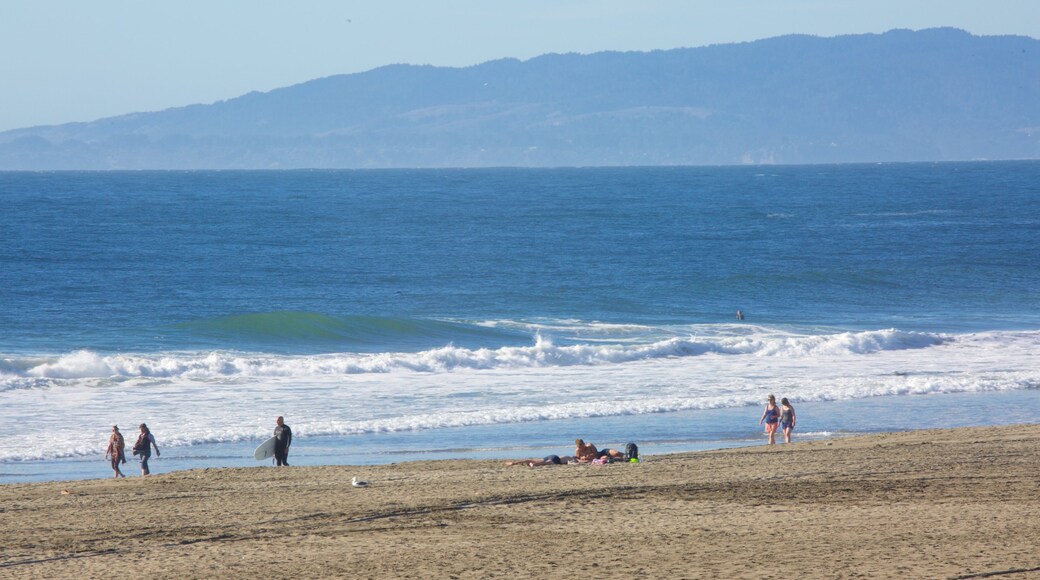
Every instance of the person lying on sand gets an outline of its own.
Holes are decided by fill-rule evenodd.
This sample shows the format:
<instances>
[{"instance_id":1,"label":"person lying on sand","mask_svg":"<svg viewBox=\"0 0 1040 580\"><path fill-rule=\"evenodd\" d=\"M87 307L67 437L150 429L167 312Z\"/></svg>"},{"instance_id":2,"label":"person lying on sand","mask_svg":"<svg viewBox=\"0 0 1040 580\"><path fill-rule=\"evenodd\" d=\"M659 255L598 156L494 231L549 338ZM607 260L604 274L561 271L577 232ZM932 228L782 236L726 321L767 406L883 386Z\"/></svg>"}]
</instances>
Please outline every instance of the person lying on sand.
<instances>
[{"instance_id":1,"label":"person lying on sand","mask_svg":"<svg viewBox=\"0 0 1040 580\"><path fill-rule=\"evenodd\" d=\"M625 454L619 450L611 448L607 448L599 451L598 454L598 458L601 458L605 457L611 460L623 461L625 458Z\"/></svg>"},{"instance_id":2,"label":"person lying on sand","mask_svg":"<svg viewBox=\"0 0 1040 580\"><path fill-rule=\"evenodd\" d=\"M549 455L541 459L530 459L515 461L509 461L505 462L505 466L510 466L525 465L530 468L550 465L560 465L578 462L576 458L572 456L567 456L561 457L557 455Z\"/></svg>"},{"instance_id":3,"label":"person lying on sand","mask_svg":"<svg viewBox=\"0 0 1040 580\"><path fill-rule=\"evenodd\" d=\"M583 439L580 438L575 440L576 445L576 449L574 454L580 462L590 462L598 457L599 453L595 445L590 443L586 444Z\"/></svg>"},{"instance_id":4,"label":"person lying on sand","mask_svg":"<svg viewBox=\"0 0 1040 580\"><path fill-rule=\"evenodd\" d=\"M599 451L594 444L590 443L586 444L583 439L577 439L575 455L580 462L590 462L596 459L605 457L611 460L616 460L620 461L625 459L624 453L616 449L608 448Z\"/></svg>"}]
</instances>

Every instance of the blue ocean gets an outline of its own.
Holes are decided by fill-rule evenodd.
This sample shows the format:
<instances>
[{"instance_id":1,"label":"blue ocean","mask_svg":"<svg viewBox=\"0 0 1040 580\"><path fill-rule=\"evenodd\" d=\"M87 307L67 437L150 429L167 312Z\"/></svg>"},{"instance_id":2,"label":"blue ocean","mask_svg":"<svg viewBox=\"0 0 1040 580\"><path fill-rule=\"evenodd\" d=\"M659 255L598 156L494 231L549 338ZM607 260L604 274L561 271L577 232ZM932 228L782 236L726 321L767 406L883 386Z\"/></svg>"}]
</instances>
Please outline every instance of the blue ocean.
<instances>
[{"instance_id":1,"label":"blue ocean","mask_svg":"<svg viewBox=\"0 0 1040 580\"><path fill-rule=\"evenodd\" d=\"M607 448L635 441L645 454L765 443L758 421L767 394L790 398L798 413L797 440L906 429L1035 422L1040 396L1040 161L921 164L632 168L291 171L0 173L0 419L12 442L0 449L0 482L109 477L103 452L113 423L132 441L138 423L148 422L162 452L152 472L200 467L261 465L250 456L281 414L296 434L289 461L296 465L384 463L416 459L537 457L568 452L578 436Z\"/></svg>"}]
</instances>

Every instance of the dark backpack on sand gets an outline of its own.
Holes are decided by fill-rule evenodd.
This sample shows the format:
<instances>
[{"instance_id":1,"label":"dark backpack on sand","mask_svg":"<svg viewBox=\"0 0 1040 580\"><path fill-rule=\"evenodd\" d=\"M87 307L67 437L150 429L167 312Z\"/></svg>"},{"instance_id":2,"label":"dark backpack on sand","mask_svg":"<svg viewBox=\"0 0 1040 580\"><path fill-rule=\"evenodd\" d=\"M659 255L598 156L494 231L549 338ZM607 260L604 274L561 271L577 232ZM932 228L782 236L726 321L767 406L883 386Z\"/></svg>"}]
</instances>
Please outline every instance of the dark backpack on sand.
<instances>
[{"instance_id":1,"label":"dark backpack on sand","mask_svg":"<svg viewBox=\"0 0 1040 580\"><path fill-rule=\"evenodd\" d=\"M634 459L638 460L638 448L636 444L631 442L626 445L625 450L625 460L628 461Z\"/></svg>"}]
</instances>

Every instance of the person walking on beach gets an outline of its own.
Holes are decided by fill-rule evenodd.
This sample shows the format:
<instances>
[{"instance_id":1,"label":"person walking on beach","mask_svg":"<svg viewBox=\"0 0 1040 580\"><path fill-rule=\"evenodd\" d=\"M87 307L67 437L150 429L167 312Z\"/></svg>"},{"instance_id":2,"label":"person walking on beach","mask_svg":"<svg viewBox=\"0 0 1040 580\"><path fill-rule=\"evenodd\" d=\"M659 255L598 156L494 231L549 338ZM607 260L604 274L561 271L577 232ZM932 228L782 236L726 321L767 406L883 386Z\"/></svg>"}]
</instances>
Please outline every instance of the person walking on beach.
<instances>
[{"instance_id":1,"label":"person walking on beach","mask_svg":"<svg viewBox=\"0 0 1040 580\"><path fill-rule=\"evenodd\" d=\"M151 453L151 448L154 447L157 458L161 455L158 448L154 437L145 423L139 425L140 431L138 438L133 447L133 454L139 456L142 477L150 474L148 463Z\"/></svg>"},{"instance_id":2,"label":"person walking on beach","mask_svg":"<svg viewBox=\"0 0 1040 580\"><path fill-rule=\"evenodd\" d=\"M292 432L289 426L284 424L284 417L278 416L276 420L276 428L274 429L275 447L275 458L277 466L290 466L287 462L287 458L292 439Z\"/></svg>"},{"instance_id":3,"label":"person walking on beach","mask_svg":"<svg viewBox=\"0 0 1040 580\"><path fill-rule=\"evenodd\" d=\"M781 399L780 418L780 427L784 435L785 440L785 444L791 442L791 434L795 426L796 418L795 412L793 408L786 397Z\"/></svg>"},{"instance_id":4,"label":"person walking on beach","mask_svg":"<svg viewBox=\"0 0 1040 580\"><path fill-rule=\"evenodd\" d=\"M114 471L114 478L126 477L120 470L120 464L126 464L125 453L125 441L117 426L112 426L112 432L106 449L105 458L111 460L111 465Z\"/></svg>"},{"instance_id":5,"label":"person walking on beach","mask_svg":"<svg viewBox=\"0 0 1040 580\"><path fill-rule=\"evenodd\" d=\"M775 436L778 426L779 414L779 410L776 404L775 395L769 394L767 404L760 420L760 425L765 424L765 431L768 436L768 445L775 445Z\"/></svg>"}]
</instances>

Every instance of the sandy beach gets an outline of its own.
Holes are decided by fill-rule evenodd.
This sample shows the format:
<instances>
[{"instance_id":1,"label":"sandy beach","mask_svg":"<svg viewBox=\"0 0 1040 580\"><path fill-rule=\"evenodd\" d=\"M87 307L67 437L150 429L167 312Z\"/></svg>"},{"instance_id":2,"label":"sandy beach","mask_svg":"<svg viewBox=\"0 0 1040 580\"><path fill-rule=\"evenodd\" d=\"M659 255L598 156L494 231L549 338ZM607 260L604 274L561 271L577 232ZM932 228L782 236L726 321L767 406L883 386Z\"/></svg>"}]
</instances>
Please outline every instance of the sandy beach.
<instances>
[{"instance_id":1,"label":"sandy beach","mask_svg":"<svg viewBox=\"0 0 1040 580\"><path fill-rule=\"evenodd\" d=\"M499 461L435 461L376 466L189 470L144 478L2 485L0 494L0 577L349 577L353 578L430 577L475 578L493 576L554 577L750 578L835 577L903 578L1040 577L1040 425L904 432L852 438L649 457L639 464L506 467ZM350 486L354 475L371 483L366 489Z\"/></svg>"}]
</instances>

